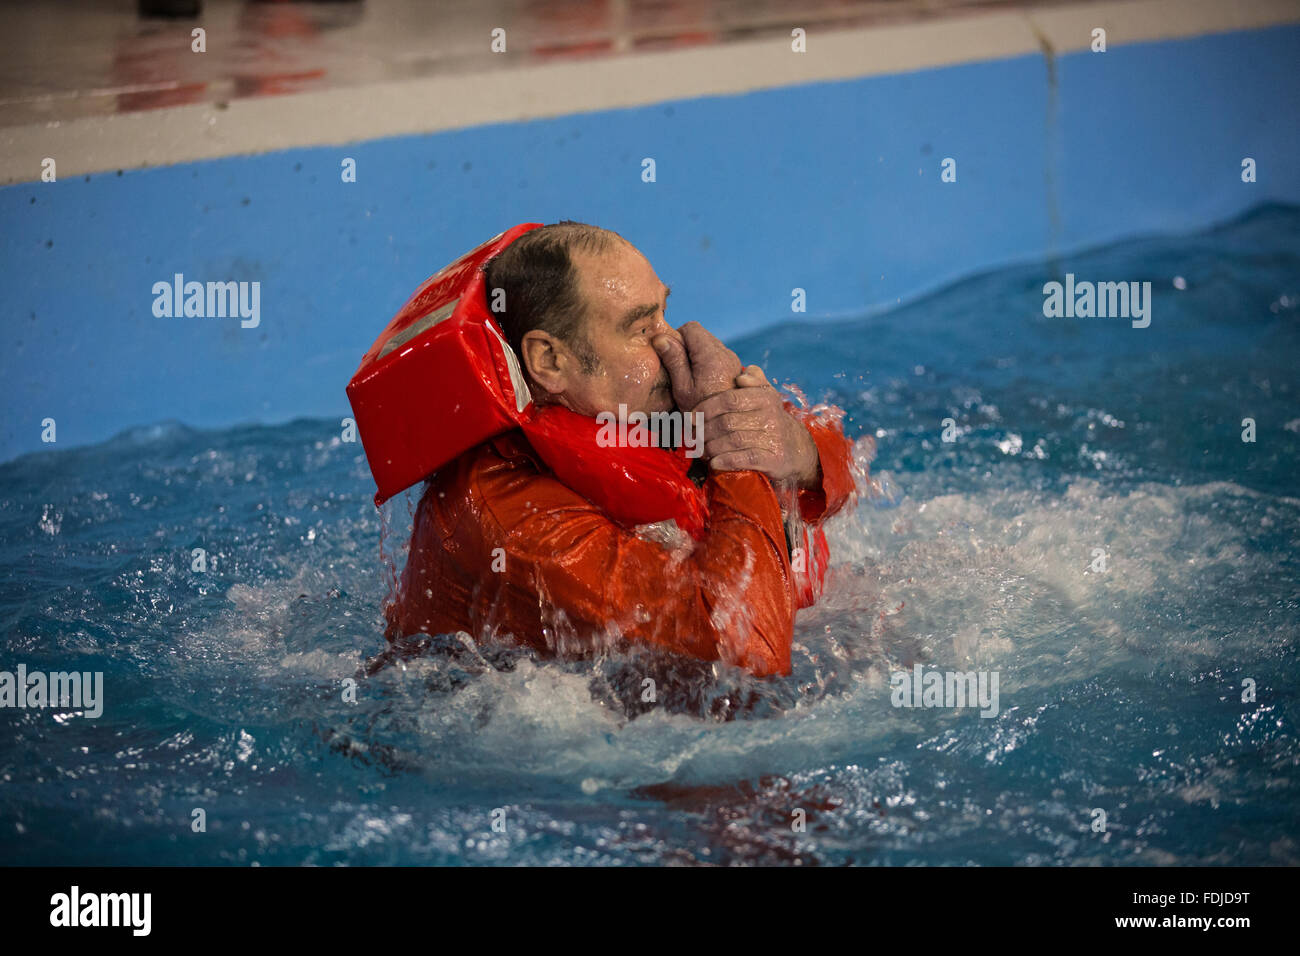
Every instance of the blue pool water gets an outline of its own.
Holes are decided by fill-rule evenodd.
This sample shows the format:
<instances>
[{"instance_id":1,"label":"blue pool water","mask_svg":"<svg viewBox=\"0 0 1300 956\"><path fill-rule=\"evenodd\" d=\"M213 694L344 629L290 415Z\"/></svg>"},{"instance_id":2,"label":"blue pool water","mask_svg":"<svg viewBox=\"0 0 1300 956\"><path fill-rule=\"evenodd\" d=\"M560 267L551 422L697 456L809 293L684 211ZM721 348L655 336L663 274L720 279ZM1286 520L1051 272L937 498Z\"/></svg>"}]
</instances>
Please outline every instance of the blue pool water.
<instances>
[{"instance_id":1,"label":"blue pool water","mask_svg":"<svg viewBox=\"0 0 1300 956\"><path fill-rule=\"evenodd\" d=\"M1300 748L1296 736L1300 426L1300 209L1272 206L1199 236L1138 241L977 277L888 312L826 326L782 325L733 344L742 358L845 408L848 434L876 439L871 494L829 529L835 559L825 600L797 620L794 675L776 682L639 656L569 664L539 661L504 644L475 651L442 637L423 655L359 681L355 704L343 701L340 684L383 647L380 610L387 586L373 487L358 445L342 443L331 419L200 432L172 422L141 426L98 446L33 454L0 466L1 669L103 671L106 703L98 721L34 710L0 710L0 855L6 862L215 864L464 863L1251 864L1300 862ZM1118 319L1044 319L1042 285L1068 271L1085 280L1150 280L1155 300L1149 329ZM1000 714L891 707L888 674L916 663L944 670L997 670ZM387 546L400 554L412 496L390 507ZM659 678L659 706L637 703L641 674ZM214 562L203 574L190 570L195 547ZM1257 441L1240 440L1245 417L1256 420ZM194 808L206 811L206 833L191 831ZM490 828L495 809L505 808L505 833ZM1094 808L1107 813L1106 831L1093 832ZM1096 548L1108 555L1104 574L1091 568ZM942 442L943 419L952 418L956 441ZM806 830L791 829L793 810L804 810ZM1241 701L1247 677L1258 699Z\"/></svg>"}]
</instances>

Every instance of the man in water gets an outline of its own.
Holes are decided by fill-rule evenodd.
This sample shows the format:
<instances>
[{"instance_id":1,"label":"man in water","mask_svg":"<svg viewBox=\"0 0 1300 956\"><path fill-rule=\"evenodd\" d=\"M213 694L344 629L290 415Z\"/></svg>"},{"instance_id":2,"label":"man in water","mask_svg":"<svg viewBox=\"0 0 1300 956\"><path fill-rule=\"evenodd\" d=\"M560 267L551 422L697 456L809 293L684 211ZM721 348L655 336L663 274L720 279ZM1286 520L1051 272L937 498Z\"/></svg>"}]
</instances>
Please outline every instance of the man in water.
<instances>
[{"instance_id":1,"label":"man in water","mask_svg":"<svg viewBox=\"0 0 1300 956\"><path fill-rule=\"evenodd\" d=\"M420 503L399 598L387 610L390 638L465 630L476 637L507 634L546 653L576 654L625 641L649 644L706 661L722 660L760 676L789 673L799 571L812 560L786 532L800 520L816 525L843 506L854 491L848 443L836 422L792 409L756 365L743 368L737 356L695 321L674 330L665 319L669 291L640 252L614 232L568 221L527 231L486 265L488 297L503 296L506 309L497 316L539 406L556 404L589 418L620 411L697 413L704 424L703 473L698 478L708 518L693 546L673 545L619 524L603 509L559 480L519 429L477 446L432 476Z\"/></svg>"}]
</instances>

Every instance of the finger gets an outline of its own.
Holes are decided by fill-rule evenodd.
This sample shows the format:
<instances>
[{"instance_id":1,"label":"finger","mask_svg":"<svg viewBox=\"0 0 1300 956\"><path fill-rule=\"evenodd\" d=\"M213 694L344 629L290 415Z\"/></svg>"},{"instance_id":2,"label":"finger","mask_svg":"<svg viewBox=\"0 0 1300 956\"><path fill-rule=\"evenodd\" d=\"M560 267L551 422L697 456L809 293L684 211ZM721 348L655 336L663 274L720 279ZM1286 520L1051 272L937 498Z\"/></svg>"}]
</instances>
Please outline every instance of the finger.
<instances>
[{"instance_id":1,"label":"finger","mask_svg":"<svg viewBox=\"0 0 1300 956\"><path fill-rule=\"evenodd\" d=\"M672 335L657 335L652 340L652 344L660 358L661 362L667 370L675 390L688 391L693 388L693 375L689 356L681 341Z\"/></svg>"},{"instance_id":2,"label":"finger","mask_svg":"<svg viewBox=\"0 0 1300 956\"><path fill-rule=\"evenodd\" d=\"M711 348L725 348L720 341L697 321L691 321L682 325L678 331L686 348L691 355L697 355Z\"/></svg>"},{"instance_id":3,"label":"finger","mask_svg":"<svg viewBox=\"0 0 1300 956\"><path fill-rule=\"evenodd\" d=\"M767 456L774 454L771 442L764 433L751 431L731 432L705 441L705 454L710 457L748 450Z\"/></svg>"},{"instance_id":4,"label":"finger","mask_svg":"<svg viewBox=\"0 0 1300 956\"><path fill-rule=\"evenodd\" d=\"M760 367L756 365L749 365L744 368L736 380L737 387L771 387L771 384Z\"/></svg>"},{"instance_id":5,"label":"finger","mask_svg":"<svg viewBox=\"0 0 1300 956\"><path fill-rule=\"evenodd\" d=\"M710 466L713 470L724 471L730 471L749 470L762 471L768 457L764 452L753 448L748 448L724 453L710 459Z\"/></svg>"},{"instance_id":6,"label":"finger","mask_svg":"<svg viewBox=\"0 0 1300 956\"><path fill-rule=\"evenodd\" d=\"M756 411L765 408L771 401L760 390L733 388L708 397L700 402L694 409L704 414L707 418L734 412Z\"/></svg>"},{"instance_id":7,"label":"finger","mask_svg":"<svg viewBox=\"0 0 1300 956\"><path fill-rule=\"evenodd\" d=\"M734 379L740 372L742 367L738 356L718 338L706 329L699 322L693 321L682 325L678 331L691 358L693 367L705 362L712 370L723 369L728 379Z\"/></svg>"},{"instance_id":8,"label":"finger","mask_svg":"<svg viewBox=\"0 0 1300 956\"><path fill-rule=\"evenodd\" d=\"M703 433L705 440L709 441L730 434L743 432L748 433L771 435L779 431L765 414L753 412L734 412L705 419Z\"/></svg>"},{"instance_id":9,"label":"finger","mask_svg":"<svg viewBox=\"0 0 1300 956\"><path fill-rule=\"evenodd\" d=\"M737 354L730 349L723 346L723 352L727 359L728 364L734 369L733 378L740 374L742 370L742 364Z\"/></svg>"}]
</instances>

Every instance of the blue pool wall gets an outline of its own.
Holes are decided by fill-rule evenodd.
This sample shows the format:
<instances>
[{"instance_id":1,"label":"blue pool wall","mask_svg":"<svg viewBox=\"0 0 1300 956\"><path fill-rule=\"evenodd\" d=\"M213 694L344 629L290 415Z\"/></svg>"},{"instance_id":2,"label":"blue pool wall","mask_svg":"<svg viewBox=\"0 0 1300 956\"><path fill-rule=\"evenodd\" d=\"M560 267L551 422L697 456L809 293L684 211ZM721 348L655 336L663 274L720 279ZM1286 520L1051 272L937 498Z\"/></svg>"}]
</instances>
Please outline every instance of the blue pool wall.
<instances>
[{"instance_id":1,"label":"blue pool wall","mask_svg":"<svg viewBox=\"0 0 1300 956\"><path fill-rule=\"evenodd\" d=\"M4 398L0 459L103 440L126 428L174 419L199 428L350 414L343 388L376 334L422 280L459 254L518 222L575 219L613 228L638 246L673 290L669 321L696 319L730 339L791 318L810 322L882 310L964 276L1013 262L1059 259L1072 251L1137 235L1197 230L1268 201L1299 203L1300 27L1288 26L1047 57L1042 55L451 131L22 184L0 189L4 348L0 353ZM152 285L177 273L189 280L261 282L261 325L246 330L237 318L156 318ZM957 182L941 182L941 161L956 159ZM806 289L807 312L790 312L794 288ZM340 181L345 156L357 161L357 182ZM1257 182L1242 182L1243 157L1257 161ZM57 422L57 444L42 443L42 421ZM655 159L657 182L642 182L644 157Z\"/></svg>"}]
</instances>

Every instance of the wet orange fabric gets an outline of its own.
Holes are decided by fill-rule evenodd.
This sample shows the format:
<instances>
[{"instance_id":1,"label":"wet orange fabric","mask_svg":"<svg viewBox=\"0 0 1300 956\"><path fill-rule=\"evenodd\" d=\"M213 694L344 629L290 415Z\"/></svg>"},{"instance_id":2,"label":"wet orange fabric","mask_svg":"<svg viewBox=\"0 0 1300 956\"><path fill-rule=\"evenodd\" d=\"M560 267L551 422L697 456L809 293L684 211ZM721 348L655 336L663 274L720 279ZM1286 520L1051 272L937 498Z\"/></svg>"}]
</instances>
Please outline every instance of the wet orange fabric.
<instances>
[{"instance_id":1,"label":"wet orange fabric","mask_svg":"<svg viewBox=\"0 0 1300 956\"><path fill-rule=\"evenodd\" d=\"M711 473L703 485L709 508L708 532L693 548L668 548L618 525L596 506L555 479L517 430L473 448L429 480L417 511L408 560L398 600L387 609L390 637L455 632L506 634L547 653L576 654L622 639L649 643L706 661L723 660L762 676L789 673L796 597L780 504L769 479L754 471ZM797 411L818 447L822 473L821 487L798 493L803 520L816 524L841 508L854 491L850 446L838 424Z\"/></svg>"}]
</instances>

